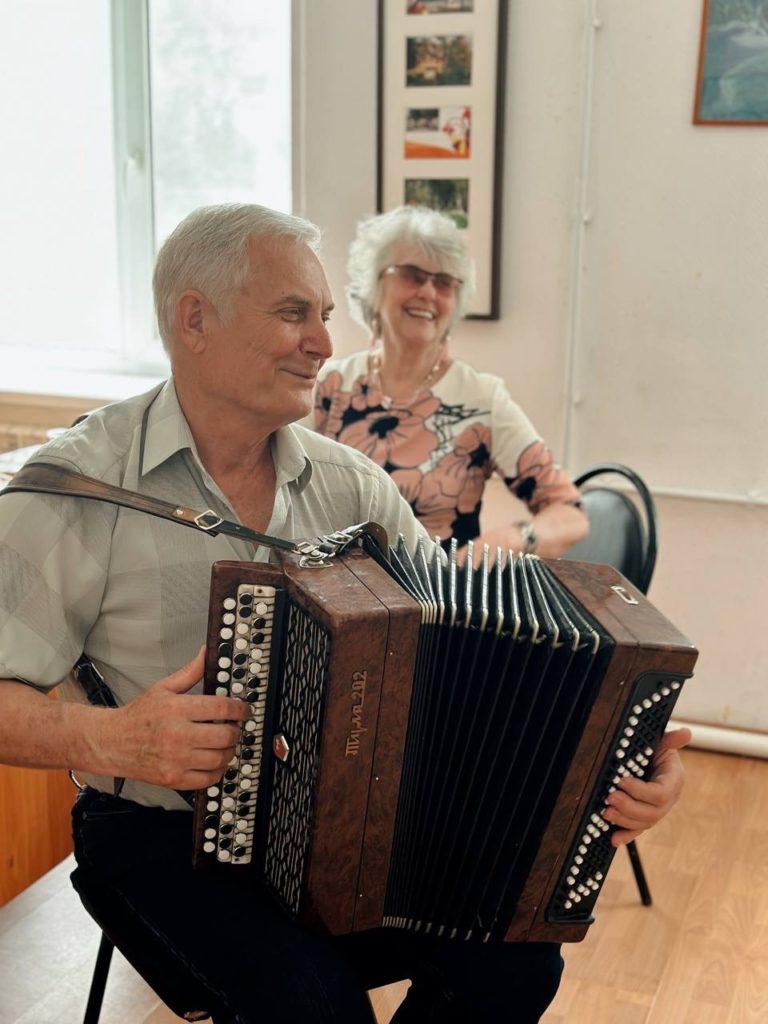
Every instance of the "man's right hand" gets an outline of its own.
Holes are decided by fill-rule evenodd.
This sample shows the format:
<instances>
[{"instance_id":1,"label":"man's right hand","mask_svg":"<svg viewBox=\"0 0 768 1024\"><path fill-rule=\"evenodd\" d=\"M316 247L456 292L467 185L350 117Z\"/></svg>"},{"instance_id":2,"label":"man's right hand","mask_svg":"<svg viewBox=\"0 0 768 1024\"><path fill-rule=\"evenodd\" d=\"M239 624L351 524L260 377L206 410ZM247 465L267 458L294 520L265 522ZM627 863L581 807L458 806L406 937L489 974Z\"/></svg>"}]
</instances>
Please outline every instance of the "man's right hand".
<instances>
[{"instance_id":1,"label":"man's right hand","mask_svg":"<svg viewBox=\"0 0 768 1024\"><path fill-rule=\"evenodd\" d=\"M100 715L99 729L92 736L94 760L110 762L114 775L181 790L192 790L205 787L218 780L233 756L240 733L240 724L251 716L250 704L224 696L192 694L187 692L201 680L204 669L204 647L194 659L178 671L160 680L138 697L123 707Z\"/></svg>"}]
</instances>

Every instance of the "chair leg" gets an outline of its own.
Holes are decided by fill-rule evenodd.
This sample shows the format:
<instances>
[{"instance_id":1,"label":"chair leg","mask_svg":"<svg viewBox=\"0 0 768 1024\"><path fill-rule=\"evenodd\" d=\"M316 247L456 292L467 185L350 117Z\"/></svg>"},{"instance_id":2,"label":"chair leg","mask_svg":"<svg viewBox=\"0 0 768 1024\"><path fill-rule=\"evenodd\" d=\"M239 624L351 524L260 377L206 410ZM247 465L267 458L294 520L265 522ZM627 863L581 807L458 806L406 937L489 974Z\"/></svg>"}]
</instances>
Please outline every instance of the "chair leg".
<instances>
[{"instance_id":1,"label":"chair leg","mask_svg":"<svg viewBox=\"0 0 768 1024\"><path fill-rule=\"evenodd\" d=\"M93 974L83 1024L98 1024L106 985L112 957L114 945L103 931Z\"/></svg>"},{"instance_id":2,"label":"chair leg","mask_svg":"<svg viewBox=\"0 0 768 1024\"><path fill-rule=\"evenodd\" d=\"M639 891L640 897L643 905L648 906L652 905L652 899L635 841L630 841L626 846L637 886Z\"/></svg>"}]
</instances>

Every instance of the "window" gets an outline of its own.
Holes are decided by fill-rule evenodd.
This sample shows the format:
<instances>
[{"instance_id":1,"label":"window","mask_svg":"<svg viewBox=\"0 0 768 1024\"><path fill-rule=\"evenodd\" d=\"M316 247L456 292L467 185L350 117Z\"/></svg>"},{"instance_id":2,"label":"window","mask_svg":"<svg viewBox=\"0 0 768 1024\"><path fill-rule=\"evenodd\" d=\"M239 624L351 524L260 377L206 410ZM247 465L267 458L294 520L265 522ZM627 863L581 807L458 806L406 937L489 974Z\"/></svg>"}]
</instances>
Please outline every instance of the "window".
<instances>
[{"instance_id":1,"label":"window","mask_svg":"<svg viewBox=\"0 0 768 1024\"><path fill-rule=\"evenodd\" d=\"M156 248L183 216L196 206L233 201L257 202L291 211L290 2L256 3L251 0L82 0L73 5L54 0L27 0L3 8L5 85L0 94L0 119L5 131L0 198L4 315L0 324L0 390L39 390L42 376L67 371L78 379L65 389L100 395L85 373L165 375L167 366L155 329L151 298L151 271Z\"/></svg>"}]
</instances>

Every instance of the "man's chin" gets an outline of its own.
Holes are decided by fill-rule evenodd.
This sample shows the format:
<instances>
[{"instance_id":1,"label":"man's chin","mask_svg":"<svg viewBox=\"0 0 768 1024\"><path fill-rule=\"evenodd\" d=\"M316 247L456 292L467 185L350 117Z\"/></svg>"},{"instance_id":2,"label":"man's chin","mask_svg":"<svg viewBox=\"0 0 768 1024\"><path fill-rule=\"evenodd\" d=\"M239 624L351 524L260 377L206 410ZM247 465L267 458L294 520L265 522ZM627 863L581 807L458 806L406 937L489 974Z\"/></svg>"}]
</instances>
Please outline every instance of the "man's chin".
<instances>
[{"instance_id":1,"label":"man's chin","mask_svg":"<svg viewBox=\"0 0 768 1024\"><path fill-rule=\"evenodd\" d=\"M304 394L293 394L293 400L290 404L290 408L286 407L286 417L283 423L287 424L303 419L311 414L314 408L313 393Z\"/></svg>"}]
</instances>

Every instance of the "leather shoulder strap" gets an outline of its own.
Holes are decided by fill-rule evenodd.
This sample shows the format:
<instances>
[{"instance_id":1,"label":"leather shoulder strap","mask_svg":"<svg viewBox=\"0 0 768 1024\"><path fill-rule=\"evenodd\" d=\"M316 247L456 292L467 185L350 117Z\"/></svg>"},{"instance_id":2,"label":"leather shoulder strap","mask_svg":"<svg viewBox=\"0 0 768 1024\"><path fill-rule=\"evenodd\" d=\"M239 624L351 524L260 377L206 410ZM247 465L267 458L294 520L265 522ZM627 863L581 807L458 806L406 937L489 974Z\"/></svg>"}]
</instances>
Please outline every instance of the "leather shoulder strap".
<instances>
[{"instance_id":1,"label":"leather shoulder strap","mask_svg":"<svg viewBox=\"0 0 768 1024\"><path fill-rule=\"evenodd\" d=\"M10 483L0 491L0 495L17 491L52 493L103 501L143 512L196 529L213 536L221 533L247 540L263 546L296 552L300 548L295 542L259 533L237 523L223 519L210 509L201 512L112 485L59 465L39 462L27 464L15 474Z\"/></svg>"}]
</instances>

